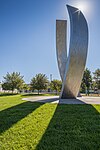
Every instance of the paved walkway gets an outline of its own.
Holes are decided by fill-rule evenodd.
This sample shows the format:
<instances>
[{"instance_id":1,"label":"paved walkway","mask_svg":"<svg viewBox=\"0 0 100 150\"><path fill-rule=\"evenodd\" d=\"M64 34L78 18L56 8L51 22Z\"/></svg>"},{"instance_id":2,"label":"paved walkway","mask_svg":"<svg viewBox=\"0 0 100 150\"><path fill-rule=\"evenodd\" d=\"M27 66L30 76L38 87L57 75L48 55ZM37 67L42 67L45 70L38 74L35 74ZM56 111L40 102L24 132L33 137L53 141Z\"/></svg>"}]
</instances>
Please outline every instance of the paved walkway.
<instances>
[{"instance_id":1,"label":"paved walkway","mask_svg":"<svg viewBox=\"0 0 100 150\"><path fill-rule=\"evenodd\" d=\"M100 97L78 97L75 99L59 99L59 96L32 96L34 97L25 98L21 99L24 100L34 102L39 102L48 103L52 103L67 104L100 104Z\"/></svg>"}]
</instances>

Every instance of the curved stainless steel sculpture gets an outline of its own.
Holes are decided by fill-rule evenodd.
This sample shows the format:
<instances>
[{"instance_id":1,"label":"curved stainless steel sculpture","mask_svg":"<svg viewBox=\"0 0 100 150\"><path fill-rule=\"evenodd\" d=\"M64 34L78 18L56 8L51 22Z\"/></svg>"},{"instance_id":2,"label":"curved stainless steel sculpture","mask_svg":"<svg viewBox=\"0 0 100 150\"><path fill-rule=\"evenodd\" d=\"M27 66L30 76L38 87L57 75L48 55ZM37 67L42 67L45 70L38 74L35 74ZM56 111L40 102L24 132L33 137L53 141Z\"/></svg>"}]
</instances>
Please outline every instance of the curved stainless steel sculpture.
<instances>
[{"instance_id":1,"label":"curved stainless steel sculpture","mask_svg":"<svg viewBox=\"0 0 100 150\"><path fill-rule=\"evenodd\" d=\"M57 20L56 23L56 46L57 56L58 66L60 74L62 81L62 89L61 93L60 98L66 99L67 98L76 98L78 94L81 83L81 82L83 75L86 62L88 46L88 28L86 20L81 11L71 6L67 5L68 13L69 11L70 23L70 40L69 51L69 55L67 58L66 40L66 35L67 21L65 20Z\"/></svg>"}]
</instances>

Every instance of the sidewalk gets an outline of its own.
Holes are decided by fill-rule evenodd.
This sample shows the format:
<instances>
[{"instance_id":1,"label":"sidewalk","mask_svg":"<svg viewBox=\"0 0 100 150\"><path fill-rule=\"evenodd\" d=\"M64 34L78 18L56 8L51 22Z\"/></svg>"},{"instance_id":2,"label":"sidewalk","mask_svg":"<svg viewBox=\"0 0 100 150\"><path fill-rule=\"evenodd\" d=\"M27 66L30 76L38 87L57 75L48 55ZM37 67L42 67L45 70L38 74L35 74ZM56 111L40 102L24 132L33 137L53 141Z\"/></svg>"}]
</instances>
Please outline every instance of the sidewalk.
<instances>
[{"instance_id":1,"label":"sidewalk","mask_svg":"<svg viewBox=\"0 0 100 150\"><path fill-rule=\"evenodd\" d=\"M37 97L33 96L35 97L24 98L21 100L24 100L34 102L50 103L54 103L65 104L100 104L100 97L78 97L75 99L59 99L59 96L35 96Z\"/></svg>"}]
</instances>

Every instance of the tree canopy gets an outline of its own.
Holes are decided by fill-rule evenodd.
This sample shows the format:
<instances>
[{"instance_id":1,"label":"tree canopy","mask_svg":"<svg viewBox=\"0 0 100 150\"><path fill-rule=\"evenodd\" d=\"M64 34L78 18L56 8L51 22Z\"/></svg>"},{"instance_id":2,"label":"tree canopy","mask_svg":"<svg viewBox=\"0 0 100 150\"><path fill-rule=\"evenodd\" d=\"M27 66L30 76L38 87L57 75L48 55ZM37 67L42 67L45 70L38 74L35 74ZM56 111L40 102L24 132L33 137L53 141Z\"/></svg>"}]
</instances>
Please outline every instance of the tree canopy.
<instances>
[{"instance_id":1,"label":"tree canopy","mask_svg":"<svg viewBox=\"0 0 100 150\"><path fill-rule=\"evenodd\" d=\"M100 89L100 69L96 69L94 73L93 72L94 76L94 78L93 76L95 87L98 89Z\"/></svg>"},{"instance_id":2,"label":"tree canopy","mask_svg":"<svg viewBox=\"0 0 100 150\"><path fill-rule=\"evenodd\" d=\"M45 90L47 88L48 84L48 80L45 74L38 73L40 74L36 74L36 76L31 79L31 84L30 82L31 88L34 92L35 89L38 90L38 95L40 90Z\"/></svg>"},{"instance_id":3,"label":"tree canopy","mask_svg":"<svg viewBox=\"0 0 100 150\"><path fill-rule=\"evenodd\" d=\"M87 91L89 94L89 90L92 83L92 78L90 70L87 68L86 68L84 72L82 81L81 86L81 91L83 92Z\"/></svg>"},{"instance_id":4,"label":"tree canopy","mask_svg":"<svg viewBox=\"0 0 100 150\"><path fill-rule=\"evenodd\" d=\"M15 89L20 90L22 87L24 82L23 77L24 76L19 75L21 74L17 72L13 72L11 73L7 73L6 76L3 77L4 79L2 86L4 90L11 90L13 92Z\"/></svg>"},{"instance_id":5,"label":"tree canopy","mask_svg":"<svg viewBox=\"0 0 100 150\"><path fill-rule=\"evenodd\" d=\"M51 81L50 85L51 89L56 91L56 94L61 91L62 83L60 80L53 79L55 80Z\"/></svg>"}]
</instances>

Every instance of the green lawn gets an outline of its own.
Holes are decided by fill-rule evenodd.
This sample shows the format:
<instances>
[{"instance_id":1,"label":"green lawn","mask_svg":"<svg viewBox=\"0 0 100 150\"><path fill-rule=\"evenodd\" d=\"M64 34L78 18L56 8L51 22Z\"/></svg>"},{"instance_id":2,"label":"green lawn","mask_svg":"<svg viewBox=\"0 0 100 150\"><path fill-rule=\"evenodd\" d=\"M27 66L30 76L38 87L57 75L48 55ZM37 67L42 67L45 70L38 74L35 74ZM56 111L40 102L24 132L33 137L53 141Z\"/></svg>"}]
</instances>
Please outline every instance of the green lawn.
<instances>
[{"instance_id":1,"label":"green lawn","mask_svg":"<svg viewBox=\"0 0 100 150\"><path fill-rule=\"evenodd\" d=\"M40 150L100 150L100 105L61 105L46 103L48 104L39 103L35 103L24 101L21 100L23 96L17 95L13 96L1 96L0 99L0 150L35 150L33 149Z\"/></svg>"}]
</instances>

